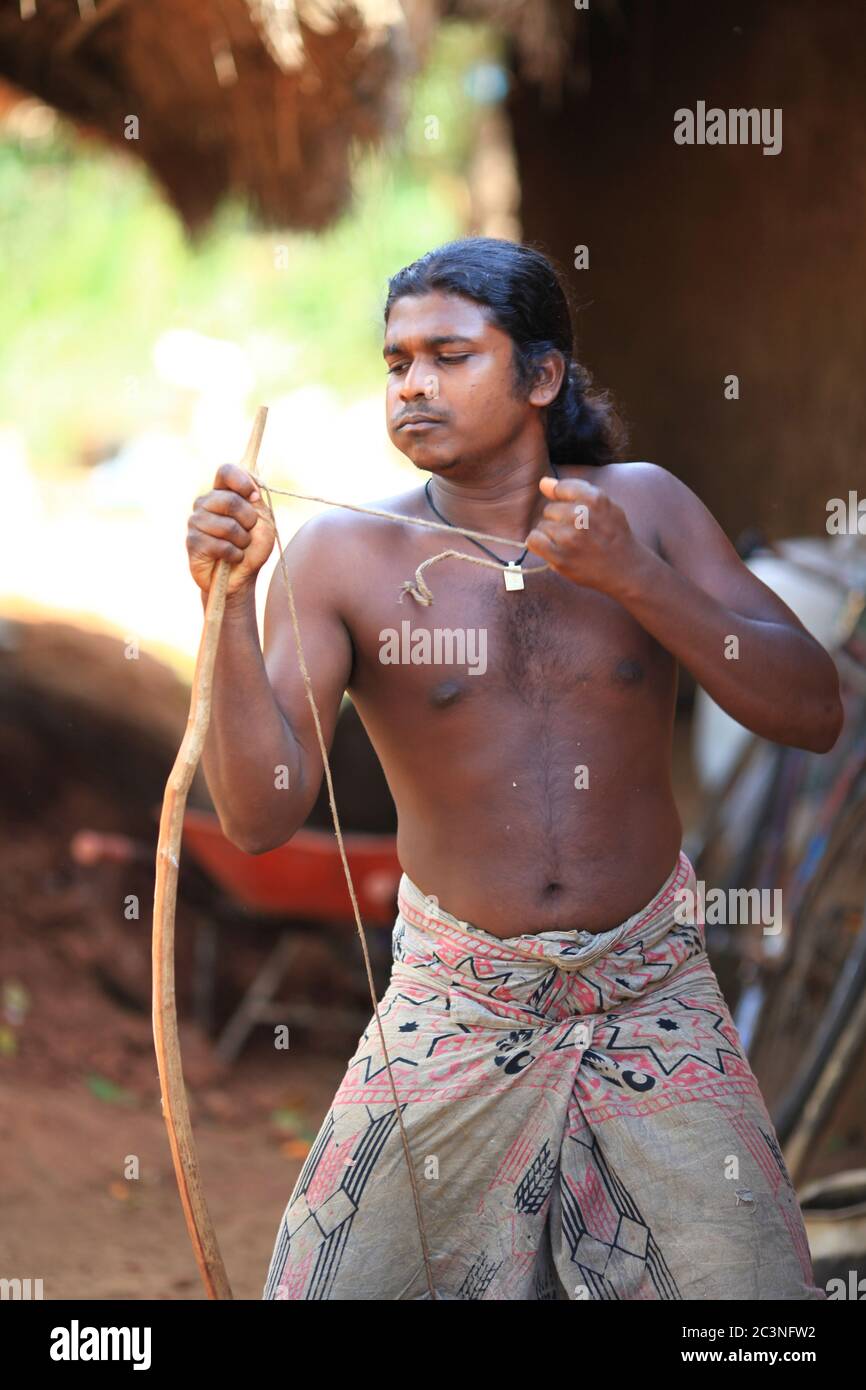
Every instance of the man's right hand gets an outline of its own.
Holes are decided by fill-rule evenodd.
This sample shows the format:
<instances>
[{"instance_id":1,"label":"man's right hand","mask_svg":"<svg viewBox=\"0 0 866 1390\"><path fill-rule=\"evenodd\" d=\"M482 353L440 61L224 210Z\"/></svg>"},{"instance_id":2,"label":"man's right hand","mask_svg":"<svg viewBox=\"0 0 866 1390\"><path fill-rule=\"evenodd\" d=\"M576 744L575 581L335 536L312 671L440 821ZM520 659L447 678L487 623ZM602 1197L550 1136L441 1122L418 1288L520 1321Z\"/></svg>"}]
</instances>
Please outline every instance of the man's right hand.
<instances>
[{"instance_id":1,"label":"man's right hand","mask_svg":"<svg viewBox=\"0 0 866 1390\"><path fill-rule=\"evenodd\" d=\"M254 481L248 472L233 464L224 464L216 473L213 490L195 500L188 524L187 543L190 571L196 583L205 594L209 591L216 562L224 558L231 566L227 590L229 595L245 587L253 588L257 574L270 555L274 542L274 528Z\"/></svg>"}]
</instances>

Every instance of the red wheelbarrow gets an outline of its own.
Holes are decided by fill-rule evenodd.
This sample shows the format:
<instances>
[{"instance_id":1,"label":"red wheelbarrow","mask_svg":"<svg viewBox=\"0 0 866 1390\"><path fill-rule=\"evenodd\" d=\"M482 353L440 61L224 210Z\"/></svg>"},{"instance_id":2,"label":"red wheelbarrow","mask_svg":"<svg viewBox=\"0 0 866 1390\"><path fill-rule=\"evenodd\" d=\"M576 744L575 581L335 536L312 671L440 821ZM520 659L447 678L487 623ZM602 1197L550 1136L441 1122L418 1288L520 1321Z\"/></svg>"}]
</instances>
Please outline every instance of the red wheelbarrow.
<instances>
[{"instance_id":1,"label":"red wheelbarrow","mask_svg":"<svg viewBox=\"0 0 866 1390\"><path fill-rule=\"evenodd\" d=\"M213 1008L217 950L221 927L236 922L240 910L248 921L285 924L280 936L214 1044L218 1056L225 1061L235 1060L256 1023L280 1022L303 1027L344 1026L358 1033L370 1019L371 1007L362 1010L276 1002L275 996L308 936L313 935L333 952L336 966L342 974L346 966L345 933L348 928L357 942L356 923L334 831L304 826L282 847L254 857L238 849L223 834L215 813L187 808L184 820L183 844L186 860L193 862L220 894L198 918L195 942L194 1013L204 1031L213 1034ZM397 891L401 873L394 834L348 831L342 836L364 928L374 928L368 939L375 968L376 956L390 961L390 942L382 942L382 929L392 930L397 910ZM152 862L153 847L130 837L82 828L73 837L69 848L74 861L87 867L107 862ZM358 942L356 957L364 991L368 987Z\"/></svg>"},{"instance_id":2,"label":"red wheelbarrow","mask_svg":"<svg viewBox=\"0 0 866 1390\"><path fill-rule=\"evenodd\" d=\"M260 919L278 919L287 925L214 1045L218 1056L226 1062L236 1058L255 1024L265 1022L322 1026L323 1012L319 1006L276 1002L274 998L291 964L301 949L304 936L314 930L321 936L323 926L356 926L336 836L330 831L302 827L286 845L254 857L238 849L222 833L216 814L187 808L184 821L183 843L185 851L231 901ZM394 835L345 832L342 837L364 928L393 929L397 908L397 891L401 873ZM327 1009L327 1022L360 1031L369 1019L371 1010ZM204 942L204 950L212 956L216 941Z\"/></svg>"}]
</instances>

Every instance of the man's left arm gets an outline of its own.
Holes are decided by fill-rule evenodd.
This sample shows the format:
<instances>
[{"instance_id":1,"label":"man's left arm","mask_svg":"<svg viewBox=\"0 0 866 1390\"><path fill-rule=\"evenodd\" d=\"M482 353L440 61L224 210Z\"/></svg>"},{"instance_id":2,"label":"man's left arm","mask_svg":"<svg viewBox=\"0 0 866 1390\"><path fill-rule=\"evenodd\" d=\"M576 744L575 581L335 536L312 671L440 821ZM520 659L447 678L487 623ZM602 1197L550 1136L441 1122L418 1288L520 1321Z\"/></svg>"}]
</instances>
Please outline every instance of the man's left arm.
<instances>
[{"instance_id":1,"label":"man's left arm","mask_svg":"<svg viewBox=\"0 0 866 1390\"><path fill-rule=\"evenodd\" d=\"M634 536L623 509L600 489L575 479L542 479L541 490L549 500L540 523L531 534L529 548L566 577L610 595L686 668L722 708L740 723L762 737L819 752L830 750L839 735L843 716L836 665L787 605L747 568L710 512L689 488L664 469L648 464L641 466L640 488L657 521L660 555ZM575 504L584 506L583 526L575 527Z\"/></svg>"}]
</instances>

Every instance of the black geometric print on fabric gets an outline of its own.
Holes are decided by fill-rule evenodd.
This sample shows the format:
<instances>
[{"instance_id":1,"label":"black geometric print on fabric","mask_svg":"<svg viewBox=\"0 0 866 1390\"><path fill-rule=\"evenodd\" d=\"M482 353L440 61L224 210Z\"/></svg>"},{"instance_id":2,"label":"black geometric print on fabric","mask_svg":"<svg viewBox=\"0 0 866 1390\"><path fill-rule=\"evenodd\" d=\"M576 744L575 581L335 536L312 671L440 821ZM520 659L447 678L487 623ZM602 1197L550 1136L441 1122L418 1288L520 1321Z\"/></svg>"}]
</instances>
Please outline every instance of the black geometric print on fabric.
<instances>
[{"instance_id":1,"label":"black geometric print on fabric","mask_svg":"<svg viewBox=\"0 0 866 1390\"><path fill-rule=\"evenodd\" d=\"M392 934L392 954L394 961L402 962L405 956L404 941L406 929L403 919L399 919L395 925Z\"/></svg>"},{"instance_id":2,"label":"black geometric print on fabric","mask_svg":"<svg viewBox=\"0 0 866 1390\"><path fill-rule=\"evenodd\" d=\"M334 1111L332 1107L325 1117L315 1144L311 1149L303 1166L298 1181L298 1190L306 1194L308 1188L323 1155L331 1145L334 1126Z\"/></svg>"},{"instance_id":3,"label":"black geometric print on fabric","mask_svg":"<svg viewBox=\"0 0 866 1390\"><path fill-rule=\"evenodd\" d=\"M657 1079L649 1073L639 1071L633 1068L623 1068L615 1061L592 1049L587 1049L584 1055L584 1060L590 1067L615 1085L624 1087L632 1091L642 1093L653 1089Z\"/></svg>"},{"instance_id":4,"label":"black geometric print on fabric","mask_svg":"<svg viewBox=\"0 0 866 1390\"><path fill-rule=\"evenodd\" d=\"M793 1190L793 1185L785 1163L783 1155L775 1135L761 1129L760 1131L764 1139L767 1144L781 1174L789 1187Z\"/></svg>"},{"instance_id":5,"label":"black geometric print on fabric","mask_svg":"<svg viewBox=\"0 0 866 1390\"><path fill-rule=\"evenodd\" d=\"M477 968L475 956L466 956L455 962L453 966L441 961L443 969L449 969L458 981L461 973L474 982L484 986L483 992L491 997L495 997L500 986L507 987L513 979L514 971L504 966L497 972L492 974L486 973L490 966L486 962L480 974Z\"/></svg>"},{"instance_id":6,"label":"black geometric print on fabric","mask_svg":"<svg viewBox=\"0 0 866 1390\"><path fill-rule=\"evenodd\" d=\"M511 1030L497 1045L496 1052L493 1059L495 1066L502 1068L506 1074L513 1075L523 1071L534 1059L534 1055L523 1045L533 1038L533 1029Z\"/></svg>"},{"instance_id":7,"label":"black geometric print on fabric","mask_svg":"<svg viewBox=\"0 0 866 1390\"><path fill-rule=\"evenodd\" d=\"M466 1275L458 1290L458 1298L469 1301L477 1301L482 1299L503 1262L494 1263L487 1258L486 1254L482 1251L476 1258Z\"/></svg>"},{"instance_id":8,"label":"black geometric print on fabric","mask_svg":"<svg viewBox=\"0 0 866 1390\"><path fill-rule=\"evenodd\" d=\"M558 981L560 973L556 968L547 973L529 999L527 1007L539 1009Z\"/></svg>"},{"instance_id":9,"label":"black geometric print on fabric","mask_svg":"<svg viewBox=\"0 0 866 1390\"><path fill-rule=\"evenodd\" d=\"M742 1062L743 1054L724 1032L725 1020L722 1014L705 1004L691 1004L685 999L666 997L657 1002L665 1007L665 1013L675 1016L678 1011L694 1014L703 1013L712 1021L711 1029L724 1041L714 1046L708 1046L699 1052L689 1051L678 1055L672 1066L666 1059L664 1053L657 1053L653 1044L638 1042L628 1030L623 1050L630 1054L642 1053L650 1057L663 1075L667 1077L696 1060L723 1076L728 1074L723 1059L728 1056ZM611 1026L611 1037L604 1042L605 1051L611 1053L616 1051L621 1028L617 1023Z\"/></svg>"},{"instance_id":10,"label":"black geometric print on fabric","mask_svg":"<svg viewBox=\"0 0 866 1390\"><path fill-rule=\"evenodd\" d=\"M574 1263L591 1293L594 1285L600 1289L594 1296L604 1299L619 1299L612 1283L604 1277L605 1268L613 1249L624 1251L643 1266L660 1298L665 1301L681 1300L676 1282L649 1227L631 1195L608 1165L598 1139L594 1137L591 1142L577 1141L590 1151L590 1162L611 1205L619 1217L615 1238L612 1242L595 1233L591 1199L586 1199L583 1208L568 1182L560 1185L562 1228Z\"/></svg>"},{"instance_id":11,"label":"black geometric print on fabric","mask_svg":"<svg viewBox=\"0 0 866 1390\"><path fill-rule=\"evenodd\" d=\"M351 1204L351 1209L341 1222L324 1238L318 1251L310 1281L308 1297L317 1300L326 1300L337 1276L353 1223L363 1192L369 1181L384 1147L397 1124L396 1112L392 1111L376 1118L370 1117L370 1123L356 1145L352 1155L353 1161L347 1168L338 1190L343 1191Z\"/></svg>"},{"instance_id":12,"label":"black geometric print on fabric","mask_svg":"<svg viewBox=\"0 0 866 1390\"><path fill-rule=\"evenodd\" d=\"M534 1301L562 1301L561 1285L549 1261L539 1260L536 1265L534 1283Z\"/></svg>"},{"instance_id":13,"label":"black geometric print on fabric","mask_svg":"<svg viewBox=\"0 0 866 1390\"><path fill-rule=\"evenodd\" d=\"M553 1155L550 1150L549 1143L547 1139L535 1157L515 1190L514 1199L515 1209L524 1213L534 1214L540 1211L549 1197L557 1170L558 1156Z\"/></svg>"}]
</instances>

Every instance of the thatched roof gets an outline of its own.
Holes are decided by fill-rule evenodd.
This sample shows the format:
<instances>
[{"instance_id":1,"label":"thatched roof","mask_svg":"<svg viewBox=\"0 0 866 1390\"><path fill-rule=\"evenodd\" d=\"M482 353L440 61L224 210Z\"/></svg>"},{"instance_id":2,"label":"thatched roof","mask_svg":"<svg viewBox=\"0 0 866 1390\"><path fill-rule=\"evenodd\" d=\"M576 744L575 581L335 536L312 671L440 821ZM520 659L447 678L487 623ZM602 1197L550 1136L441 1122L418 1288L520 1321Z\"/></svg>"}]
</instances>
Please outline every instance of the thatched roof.
<instances>
[{"instance_id":1,"label":"thatched roof","mask_svg":"<svg viewBox=\"0 0 866 1390\"><path fill-rule=\"evenodd\" d=\"M447 16L490 20L513 39L529 78L559 81L575 20L574 6L561 0L315 0L0 0L0 77L58 109L85 129L146 161L191 233L205 225L230 189L246 197L254 218L262 225L320 230L340 214L349 200L352 142L372 143L399 131L405 115L406 80L425 61L436 25Z\"/></svg>"},{"instance_id":2,"label":"thatched roof","mask_svg":"<svg viewBox=\"0 0 866 1390\"><path fill-rule=\"evenodd\" d=\"M191 232L205 224L230 188L248 197L253 215L264 225L318 229L328 224L344 207L349 193L351 140L374 141L400 122L399 96L414 58L398 0L285 0L81 0L82 18L76 0L0 0L0 75L53 106L118 147L138 155L150 166Z\"/></svg>"}]
</instances>

